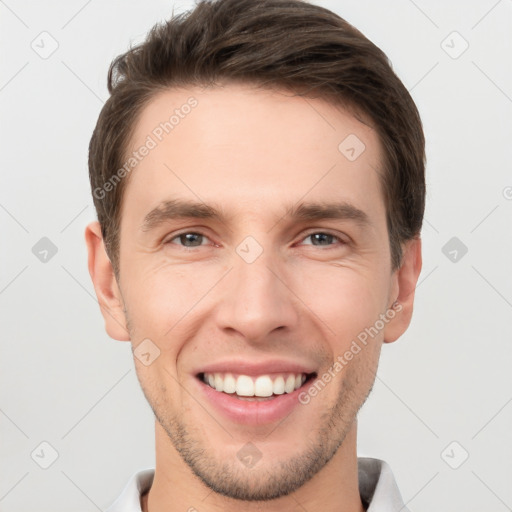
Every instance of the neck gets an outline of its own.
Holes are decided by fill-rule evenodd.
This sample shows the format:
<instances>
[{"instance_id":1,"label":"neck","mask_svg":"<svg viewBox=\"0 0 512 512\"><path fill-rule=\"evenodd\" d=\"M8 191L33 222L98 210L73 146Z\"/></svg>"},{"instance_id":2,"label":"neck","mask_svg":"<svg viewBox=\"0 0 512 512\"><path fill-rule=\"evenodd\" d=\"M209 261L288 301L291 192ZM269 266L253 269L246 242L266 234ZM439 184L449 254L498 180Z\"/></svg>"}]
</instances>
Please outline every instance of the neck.
<instances>
[{"instance_id":1,"label":"neck","mask_svg":"<svg viewBox=\"0 0 512 512\"><path fill-rule=\"evenodd\" d=\"M364 512L359 493L356 445L356 434L357 426L355 421L342 445L331 460L308 482L291 494L269 501L243 502L218 494L210 489L194 474L176 451L163 428L156 421L156 466L154 479L150 491L141 498L142 512L175 512L179 511L202 512L234 512L243 509L249 512L309 512L331 511L348 512Z\"/></svg>"}]
</instances>

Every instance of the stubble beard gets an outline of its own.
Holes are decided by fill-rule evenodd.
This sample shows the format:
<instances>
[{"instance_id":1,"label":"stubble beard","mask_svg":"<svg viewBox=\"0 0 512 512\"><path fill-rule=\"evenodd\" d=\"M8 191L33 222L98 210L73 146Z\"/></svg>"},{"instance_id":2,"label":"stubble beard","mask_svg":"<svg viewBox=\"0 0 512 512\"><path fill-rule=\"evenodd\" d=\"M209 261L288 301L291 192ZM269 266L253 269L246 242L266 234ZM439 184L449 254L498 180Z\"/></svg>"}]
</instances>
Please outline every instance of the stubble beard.
<instances>
[{"instance_id":1,"label":"stubble beard","mask_svg":"<svg viewBox=\"0 0 512 512\"><path fill-rule=\"evenodd\" d=\"M165 431L174 447L183 460L204 485L216 493L237 500L252 502L273 500L288 495L301 487L328 464L342 444L355 421L358 412L370 393L373 385L376 369L364 368L355 365L348 368L339 390L335 404L324 412L319 419L317 432L306 439L300 453L272 465L265 464L265 453L262 447L262 458L251 468L245 467L235 455L231 460L219 459L201 436L197 429L187 427L186 421L150 393L141 381L143 391L159 423ZM293 428L293 412L278 428ZM370 371L372 377L364 379L367 388L361 389L361 371ZM322 400L323 391L312 400Z\"/></svg>"}]
</instances>

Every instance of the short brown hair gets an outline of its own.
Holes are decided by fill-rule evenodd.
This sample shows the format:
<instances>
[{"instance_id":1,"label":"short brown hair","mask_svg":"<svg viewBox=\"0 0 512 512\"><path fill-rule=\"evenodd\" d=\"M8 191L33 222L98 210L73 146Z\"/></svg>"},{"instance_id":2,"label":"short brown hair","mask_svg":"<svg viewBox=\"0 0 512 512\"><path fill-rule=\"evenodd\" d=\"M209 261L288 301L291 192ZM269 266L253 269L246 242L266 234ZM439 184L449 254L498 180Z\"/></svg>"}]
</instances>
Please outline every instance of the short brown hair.
<instances>
[{"instance_id":1,"label":"short brown hair","mask_svg":"<svg viewBox=\"0 0 512 512\"><path fill-rule=\"evenodd\" d=\"M152 28L145 41L119 56L111 63L108 75L109 98L102 109L89 145L89 172L94 202L108 254L117 276L119 269L119 232L121 203L127 179L121 179L106 194L103 188L123 165L132 134L139 115L148 102L160 91L174 87L210 86L231 81L290 91L302 96L322 98L368 120L377 132L384 151L381 178L387 215L392 267L396 270L401 264L403 242L419 236L425 205L425 141L419 113L409 93L394 72L386 55L360 32L332 11L300 0L201 0L194 8Z\"/></svg>"}]
</instances>

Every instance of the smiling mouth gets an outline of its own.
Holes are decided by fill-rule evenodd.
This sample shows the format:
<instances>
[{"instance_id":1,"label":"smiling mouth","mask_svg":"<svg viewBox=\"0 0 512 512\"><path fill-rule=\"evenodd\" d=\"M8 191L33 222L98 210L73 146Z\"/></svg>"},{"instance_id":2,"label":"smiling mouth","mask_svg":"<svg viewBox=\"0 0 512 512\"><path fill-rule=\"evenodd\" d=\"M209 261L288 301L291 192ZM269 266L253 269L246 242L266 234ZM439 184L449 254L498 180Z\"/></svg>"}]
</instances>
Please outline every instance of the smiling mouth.
<instances>
[{"instance_id":1,"label":"smiling mouth","mask_svg":"<svg viewBox=\"0 0 512 512\"><path fill-rule=\"evenodd\" d=\"M302 387L308 382L316 377L316 373L291 373L285 373L260 375L256 377L241 374L225 373L198 373L197 378L204 383L218 392L246 401L265 401L272 400L282 395L293 393Z\"/></svg>"}]
</instances>

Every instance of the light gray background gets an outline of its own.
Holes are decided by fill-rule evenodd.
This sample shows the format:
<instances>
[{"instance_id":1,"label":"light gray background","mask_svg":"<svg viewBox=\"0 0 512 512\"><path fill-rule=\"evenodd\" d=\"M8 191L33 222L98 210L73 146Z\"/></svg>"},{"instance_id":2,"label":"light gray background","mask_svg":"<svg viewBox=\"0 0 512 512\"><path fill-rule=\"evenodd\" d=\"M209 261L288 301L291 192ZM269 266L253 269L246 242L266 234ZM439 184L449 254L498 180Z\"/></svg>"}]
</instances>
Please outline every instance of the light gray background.
<instances>
[{"instance_id":1,"label":"light gray background","mask_svg":"<svg viewBox=\"0 0 512 512\"><path fill-rule=\"evenodd\" d=\"M106 93L106 74L110 60L140 40L154 23L169 17L173 3L165 1L61 1L37 2L2 0L0 4L0 84L1 152L0 219L2 230L0 277L1 342L0 447L0 511L103 511L115 498L134 471L154 464L153 419L137 383L129 344L108 339L86 267L84 226L95 217L88 183L87 146ZM411 512L512 511L512 388L510 380L512 284L512 140L512 1L366 1L318 1L355 25L390 56L396 71L414 97L423 119L427 140L428 204L423 232L424 266L417 291L415 316L409 331L396 343L385 347L374 391L360 415L359 454L389 461ZM31 250L42 237L48 237L59 251L42 263ZM52 43L45 31L60 45L50 57L42 59L30 44L48 52ZM58 452L58 459L46 470L39 466L52 462L52 448ZM193 4L183 1L174 4L178 13ZM442 249L452 237L458 237L457 246ZM469 249L462 257L461 242Z\"/></svg>"}]
</instances>

